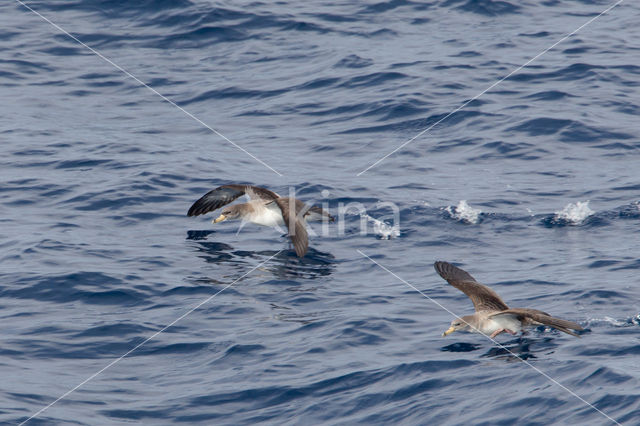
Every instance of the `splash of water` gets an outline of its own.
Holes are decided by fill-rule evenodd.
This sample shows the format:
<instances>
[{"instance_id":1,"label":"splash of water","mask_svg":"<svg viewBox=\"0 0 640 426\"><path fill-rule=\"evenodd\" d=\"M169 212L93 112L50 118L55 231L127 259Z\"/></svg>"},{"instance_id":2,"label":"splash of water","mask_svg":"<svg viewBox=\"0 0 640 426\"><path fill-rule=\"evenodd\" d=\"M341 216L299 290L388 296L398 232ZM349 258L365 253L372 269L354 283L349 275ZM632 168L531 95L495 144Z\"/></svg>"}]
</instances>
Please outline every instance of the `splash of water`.
<instances>
[{"instance_id":1,"label":"splash of water","mask_svg":"<svg viewBox=\"0 0 640 426\"><path fill-rule=\"evenodd\" d=\"M473 207L469 206L466 200L461 200L456 207L448 206L445 209L453 219L463 222L467 223L474 224L478 223L479 218L482 212L481 210L472 208Z\"/></svg>"},{"instance_id":2,"label":"splash of water","mask_svg":"<svg viewBox=\"0 0 640 426\"><path fill-rule=\"evenodd\" d=\"M588 199L587 201L583 202L570 203L565 206L563 210L555 212L555 220L567 222L571 224L576 225L580 224L588 217L596 213L588 207L589 201Z\"/></svg>"},{"instance_id":3,"label":"splash of water","mask_svg":"<svg viewBox=\"0 0 640 426\"><path fill-rule=\"evenodd\" d=\"M381 239L390 239L393 237L400 237L400 230L398 225L391 226L380 220L376 219L364 213L360 215L365 218L369 221L373 223L374 231Z\"/></svg>"},{"instance_id":4,"label":"splash of water","mask_svg":"<svg viewBox=\"0 0 640 426\"><path fill-rule=\"evenodd\" d=\"M609 324L615 327L626 327L632 325L640 325L640 313L634 316L623 320L618 319L608 316L601 318L592 318L587 321L589 325L596 323L604 323Z\"/></svg>"}]
</instances>

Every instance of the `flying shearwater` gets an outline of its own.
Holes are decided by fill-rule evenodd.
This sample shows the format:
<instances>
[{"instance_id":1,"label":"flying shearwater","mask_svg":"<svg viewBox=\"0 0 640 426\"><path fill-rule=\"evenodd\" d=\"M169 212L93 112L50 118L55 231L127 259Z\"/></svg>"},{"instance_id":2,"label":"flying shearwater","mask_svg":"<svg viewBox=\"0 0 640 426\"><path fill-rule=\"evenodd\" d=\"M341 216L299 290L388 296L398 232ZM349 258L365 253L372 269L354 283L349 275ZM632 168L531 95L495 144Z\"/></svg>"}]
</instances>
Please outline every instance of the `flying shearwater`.
<instances>
[{"instance_id":1,"label":"flying shearwater","mask_svg":"<svg viewBox=\"0 0 640 426\"><path fill-rule=\"evenodd\" d=\"M569 321L553 317L549 314L540 310L524 308L509 308L495 292L488 287L479 283L467 272L449 263L438 261L433 265L439 275L451 285L466 294L471 300L475 309L475 313L457 318L452 321L450 327L443 333L443 337L456 331L465 331L481 333L493 338L504 332L514 335L525 327L544 325L552 327L571 335L580 337L570 329L578 331L584 330L579 324Z\"/></svg>"},{"instance_id":2,"label":"flying shearwater","mask_svg":"<svg viewBox=\"0 0 640 426\"><path fill-rule=\"evenodd\" d=\"M301 201L294 198L281 197L276 193L267 189L250 185L230 184L221 186L210 191L195 202L188 211L188 216L198 216L218 209L232 202L244 194L251 199L245 203L232 205L224 209L218 217L211 222L218 223L228 219L240 219L244 222L249 222L265 226L276 227L285 225L298 257L303 257L308 249L308 235L305 224L306 220L327 220L333 223L334 219L327 211L315 206L310 207Z\"/></svg>"}]
</instances>

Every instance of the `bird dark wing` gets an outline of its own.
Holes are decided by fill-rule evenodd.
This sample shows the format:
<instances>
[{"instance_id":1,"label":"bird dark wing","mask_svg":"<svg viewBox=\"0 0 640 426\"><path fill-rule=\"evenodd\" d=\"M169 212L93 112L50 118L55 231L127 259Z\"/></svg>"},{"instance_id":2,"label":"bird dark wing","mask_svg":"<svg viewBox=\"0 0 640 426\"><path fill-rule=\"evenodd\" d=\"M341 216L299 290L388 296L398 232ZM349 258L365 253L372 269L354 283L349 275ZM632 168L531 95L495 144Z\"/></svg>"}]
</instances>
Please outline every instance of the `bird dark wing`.
<instances>
[{"instance_id":1,"label":"bird dark wing","mask_svg":"<svg viewBox=\"0 0 640 426\"><path fill-rule=\"evenodd\" d=\"M253 199L273 200L279 197L276 193L264 188L247 185L231 184L221 186L208 192L194 203L190 208L188 212L188 216L196 216L208 213L234 201L241 196L246 194Z\"/></svg>"},{"instance_id":2,"label":"bird dark wing","mask_svg":"<svg viewBox=\"0 0 640 426\"><path fill-rule=\"evenodd\" d=\"M306 253L308 249L308 234L300 213L305 211L306 207L303 202L292 198L276 198L274 201L280 209L291 240L293 244L298 257L303 257Z\"/></svg>"},{"instance_id":3,"label":"bird dark wing","mask_svg":"<svg viewBox=\"0 0 640 426\"><path fill-rule=\"evenodd\" d=\"M247 185L225 185L228 187L233 187L237 188L242 187L244 188L246 194L253 200L263 200L268 201L280 198L278 194L265 188L255 186Z\"/></svg>"},{"instance_id":4,"label":"bird dark wing","mask_svg":"<svg viewBox=\"0 0 640 426\"><path fill-rule=\"evenodd\" d=\"M476 311L503 311L509 309L508 307L496 293L488 287L479 283L467 272L449 263L438 261L434 263L434 267L440 276L446 280L449 284L458 289L468 296L471 300Z\"/></svg>"},{"instance_id":5,"label":"bird dark wing","mask_svg":"<svg viewBox=\"0 0 640 426\"><path fill-rule=\"evenodd\" d=\"M536 325L543 324L555 328L568 334L579 337L578 335L570 330L571 329L579 331L583 330L583 327L574 322L553 317L545 312L533 309L523 308L512 308L501 312L490 315L490 318L502 315L516 315L519 320L527 325Z\"/></svg>"}]
</instances>

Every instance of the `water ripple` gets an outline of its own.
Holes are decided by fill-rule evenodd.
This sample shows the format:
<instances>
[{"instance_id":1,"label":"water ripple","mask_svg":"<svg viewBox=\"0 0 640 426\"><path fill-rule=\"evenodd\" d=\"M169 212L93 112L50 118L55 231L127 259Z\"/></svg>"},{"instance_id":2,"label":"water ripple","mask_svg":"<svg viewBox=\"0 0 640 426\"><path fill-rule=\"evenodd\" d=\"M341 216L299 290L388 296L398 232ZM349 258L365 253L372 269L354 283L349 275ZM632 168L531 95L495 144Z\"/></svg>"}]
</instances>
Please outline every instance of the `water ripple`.
<instances>
[{"instance_id":1,"label":"water ripple","mask_svg":"<svg viewBox=\"0 0 640 426\"><path fill-rule=\"evenodd\" d=\"M526 424L604 424L608 420L523 363L523 358L623 424L633 424L640 412L637 332L640 324L637 302L638 147L639 84L637 4L626 1L479 97L473 97L606 8L598 2L516 2L509 0L379 0L368 4L180 1L32 0L29 5L284 175L280 177L16 3L0 4L0 85L3 93L0 155L0 316L2 320L0 423L17 424L152 336L150 340L30 422L46 424L176 423L365 424ZM187 207L205 192L224 183L252 183L287 194L291 186L301 200L325 206L339 219L325 231L312 223L311 249L305 258L296 257L285 234L251 225L238 232L238 221L212 225L209 218L187 218ZM501 347L473 333L440 337L453 318L434 301L458 315L472 312L468 298L439 278L431 266L436 259L456 262L515 306L537 307L584 325L580 339L540 326L524 336L498 336ZM431 301L362 256L360 250L430 297ZM421 132L420 136L363 174L357 174Z\"/></svg>"}]
</instances>

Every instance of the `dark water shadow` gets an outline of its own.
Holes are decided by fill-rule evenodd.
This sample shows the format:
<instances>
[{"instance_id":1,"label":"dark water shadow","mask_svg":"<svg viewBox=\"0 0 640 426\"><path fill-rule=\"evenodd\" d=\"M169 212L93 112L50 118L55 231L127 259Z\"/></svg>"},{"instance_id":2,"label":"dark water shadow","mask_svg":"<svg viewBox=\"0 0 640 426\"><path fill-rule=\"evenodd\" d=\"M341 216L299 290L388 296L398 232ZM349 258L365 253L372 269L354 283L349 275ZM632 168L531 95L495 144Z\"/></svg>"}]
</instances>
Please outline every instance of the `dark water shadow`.
<instances>
[{"instance_id":1,"label":"dark water shadow","mask_svg":"<svg viewBox=\"0 0 640 426\"><path fill-rule=\"evenodd\" d=\"M314 278L332 275L337 263L334 256L327 252L323 252L311 247L303 258L298 258L293 249L275 250L235 250L233 246L220 242L205 240L206 236L216 231L188 231L187 239L194 242L193 246L198 256L206 262L219 264L224 263L236 264L241 263L247 263L245 260L254 259L261 261L270 259L259 268L271 272L275 277L283 279L300 278Z\"/></svg>"},{"instance_id":2,"label":"dark water shadow","mask_svg":"<svg viewBox=\"0 0 640 426\"><path fill-rule=\"evenodd\" d=\"M207 238L207 236L216 232L215 230L191 230L187 231L187 240L202 240Z\"/></svg>"},{"instance_id":3,"label":"dark water shadow","mask_svg":"<svg viewBox=\"0 0 640 426\"><path fill-rule=\"evenodd\" d=\"M471 352L479 349L482 346L479 344L475 344L463 342L457 342L443 347L439 350L446 352Z\"/></svg>"},{"instance_id":4,"label":"dark water shadow","mask_svg":"<svg viewBox=\"0 0 640 426\"><path fill-rule=\"evenodd\" d=\"M264 269L268 270L273 273L276 277L288 279L291 278L308 278L325 277L332 274L336 266L335 257L329 253L310 248L306 255L302 258L297 257L293 250L286 250L281 252L270 261L264 265Z\"/></svg>"},{"instance_id":5,"label":"dark water shadow","mask_svg":"<svg viewBox=\"0 0 640 426\"><path fill-rule=\"evenodd\" d=\"M522 337L501 344L501 346L494 346L481 356L484 357L502 360L509 362L526 360L537 358L531 350L531 346L535 341Z\"/></svg>"},{"instance_id":6,"label":"dark water shadow","mask_svg":"<svg viewBox=\"0 0 640 426\"><path fill-rule=\"evenodd\" d=\"M522 336L514 338L506 342L498 342L500 345L494 344L480 357L502 360L508 362L519 361L537 358L536 353L545 352L553 350L559 345L555 343L555 338L550 336L541 338L534 335L533 337ZM460 353L478 351L484 346L480 343L456 342L446 346L443 346L440 350L444 352L456 352Z\"/></svg>"}]
</instances>

